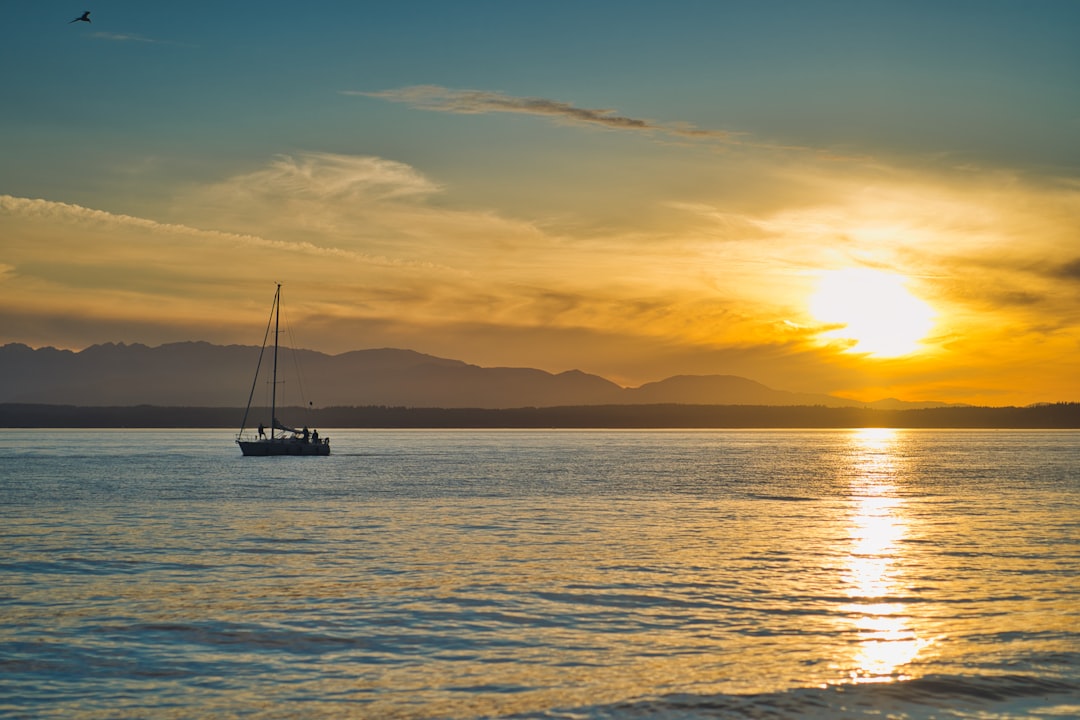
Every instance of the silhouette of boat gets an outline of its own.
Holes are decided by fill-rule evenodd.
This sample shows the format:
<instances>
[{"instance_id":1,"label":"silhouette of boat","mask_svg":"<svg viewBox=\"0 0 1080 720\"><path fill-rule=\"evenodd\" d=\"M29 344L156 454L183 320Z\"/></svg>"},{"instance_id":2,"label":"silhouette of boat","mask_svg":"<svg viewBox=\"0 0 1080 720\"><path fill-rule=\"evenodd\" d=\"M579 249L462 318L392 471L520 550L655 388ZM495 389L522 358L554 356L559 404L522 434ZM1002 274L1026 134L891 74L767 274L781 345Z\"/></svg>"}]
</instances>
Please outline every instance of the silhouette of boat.
<instances>
[{"instance_id":1,"label":"silhouette of boat","mask_svg":"<svg viewBox=\"0 0 1080 720\"><path fill-rule=\"evenodd\" d=\"M277 376L279 341L281 284L278 283L271 310L271 318L274 329L273 362L273 374L271 388L271 422L268 436L265 426L260 422L255 436L245 434L255 391L269 335L269 322L264 338L251 390L240 429L236 441L244 456L330 456L329 438L320 438L317 431L311 431L306 427L300 430L286 426L279 421L276 414Z\"/></svg>"}]
</instances>

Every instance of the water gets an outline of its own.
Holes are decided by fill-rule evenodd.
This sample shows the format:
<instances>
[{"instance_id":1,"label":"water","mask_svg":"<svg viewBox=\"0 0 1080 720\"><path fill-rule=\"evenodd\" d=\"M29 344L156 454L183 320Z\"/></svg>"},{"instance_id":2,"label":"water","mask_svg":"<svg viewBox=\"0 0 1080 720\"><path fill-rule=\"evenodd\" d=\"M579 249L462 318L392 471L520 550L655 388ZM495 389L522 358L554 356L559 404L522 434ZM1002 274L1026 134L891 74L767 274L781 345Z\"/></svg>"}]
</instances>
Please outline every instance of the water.
<instances>
[{"instance_id":1,"label":"water","mask_svg":"<svg viewBox=\"0 0 1080 720\"><path fill-rule=\"evenodd\" d=\"M26 431L0 433L0 715L5 717L616 718L1060 718L1080 715L1080 432L887 431L330 431L335 454L328 458L241 458L227 431Z\"/></svg>"}]
</instances>

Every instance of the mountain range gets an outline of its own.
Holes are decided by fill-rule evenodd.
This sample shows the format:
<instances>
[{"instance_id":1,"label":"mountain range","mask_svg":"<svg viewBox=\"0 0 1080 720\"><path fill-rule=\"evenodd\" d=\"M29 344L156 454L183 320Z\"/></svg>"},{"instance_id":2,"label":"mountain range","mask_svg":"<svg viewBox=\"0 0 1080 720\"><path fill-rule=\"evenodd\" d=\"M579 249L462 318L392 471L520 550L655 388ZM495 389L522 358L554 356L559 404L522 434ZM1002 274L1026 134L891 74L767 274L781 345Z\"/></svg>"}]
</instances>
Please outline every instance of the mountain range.
<instances>
[{"instance_id":1,"label":"mountain range","mask_svg":"<svg viewBox=\"0 0 1080 720\"><path fill-rule=\"evenodd\" d=\"M575 370L555 374L532 368L483 367L402 349L370 349L331 355L309 350L281 351L279 358L279 405L426 407L457 408L505 408L640 404L672 404L861 407L900 409L939 407L945 403L910 403L892 399L863 404L826 394L786 392L735 375L677 376L627 389L602 377ZM86 406L132 406L243 407L251 391L256 405L267 405L271 358L262 356L260 380L252 382L256 365L260 363L260 347L222 346L201 342L181 342L152 347L140 344L98 344L77 352L48 347L36 349L18 343L0 346L0 403L32 403Z\"/></svg>"}]
</instances>

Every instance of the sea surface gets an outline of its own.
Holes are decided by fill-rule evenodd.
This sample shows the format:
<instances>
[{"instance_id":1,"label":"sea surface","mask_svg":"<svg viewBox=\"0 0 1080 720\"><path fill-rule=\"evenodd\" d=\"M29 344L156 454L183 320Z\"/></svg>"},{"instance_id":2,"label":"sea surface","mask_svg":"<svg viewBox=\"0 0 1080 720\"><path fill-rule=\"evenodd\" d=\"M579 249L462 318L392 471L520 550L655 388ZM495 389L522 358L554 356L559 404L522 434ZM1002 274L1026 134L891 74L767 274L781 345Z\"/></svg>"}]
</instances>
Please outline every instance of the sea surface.
<instances>
[{"instance_id":1,"label":"sea surface","mask_svg":"<svg viewBox=\"0 0 1080 720\"><path fill-rule=\"evenodd\" d=\"M0 716L7 718L489 718L1064 718L1080 716L1080 431L372 431L319 429L334 447L329 458L243 458L228 431L0 431Z\"/></svg>"}]
</instances>

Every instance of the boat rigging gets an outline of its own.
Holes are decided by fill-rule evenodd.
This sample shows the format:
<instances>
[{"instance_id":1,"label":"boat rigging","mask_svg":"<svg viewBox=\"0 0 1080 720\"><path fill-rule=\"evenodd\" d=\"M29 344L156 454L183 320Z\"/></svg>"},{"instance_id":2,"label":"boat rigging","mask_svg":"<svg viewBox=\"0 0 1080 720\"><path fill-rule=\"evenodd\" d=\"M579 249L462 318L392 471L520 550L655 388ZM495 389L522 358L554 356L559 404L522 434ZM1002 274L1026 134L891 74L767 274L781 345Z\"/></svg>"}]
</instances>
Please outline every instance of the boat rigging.
<instances>
[{"instance_id":1,"label":"boat rigging","mask_svg":"<svg viewBox=\"0 0 1080 720\"><path fill-rule=\"evenodd\" d=\"M255 436L244 436L248 421L269 334L269 322L260 353L255 375L240 429L236 441L244 456L330 456L329 438L320 438L317 430L311 431L305 426L301 431L287 426L278 421L276 408L280 319L281 284L278 282L271 310L271 321L274 328L273 361L269 436L264 424L260 422Z\"/></svg>"}]
</instances>

